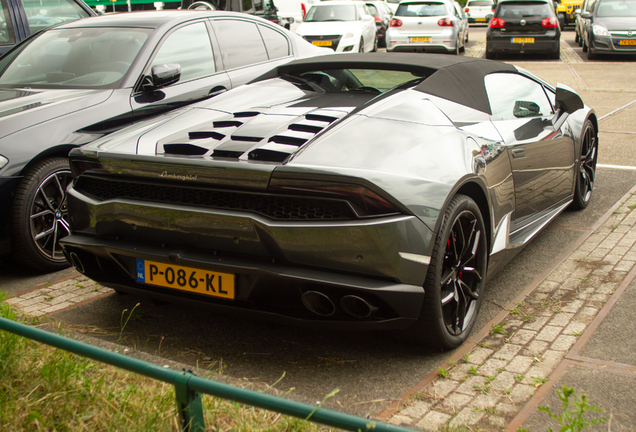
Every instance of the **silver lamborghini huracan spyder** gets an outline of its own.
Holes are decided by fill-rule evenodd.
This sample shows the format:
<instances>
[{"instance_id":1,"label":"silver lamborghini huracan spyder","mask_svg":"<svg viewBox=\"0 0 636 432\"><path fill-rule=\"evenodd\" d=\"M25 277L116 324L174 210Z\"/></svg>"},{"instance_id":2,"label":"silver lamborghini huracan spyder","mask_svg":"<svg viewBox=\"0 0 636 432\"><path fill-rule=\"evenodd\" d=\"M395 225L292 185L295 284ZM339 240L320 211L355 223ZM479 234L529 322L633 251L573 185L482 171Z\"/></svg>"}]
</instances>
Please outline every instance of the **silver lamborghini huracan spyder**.
<instances>
[{"instance_id":1,"label":"silver lamborghini huracan spyder","mask_svg":"<svg viewBox=\"0 0 636 432\"><path fill-rule=\"evenodd\" d=\"M480 59L424 54L341 54L293 61L245 85L210 99L131 126L71 152L73 182L67 197L72 234L62 240L66 257L83 274L118 291L216 308L282 322L328 328L395 330L422 344L445 348L460 346L474 326L486 281L565 208L586 208L594 186L598 144L596 115L573 90L560 85L555 88L516 66Z\"/></svg>"}]
</instances>

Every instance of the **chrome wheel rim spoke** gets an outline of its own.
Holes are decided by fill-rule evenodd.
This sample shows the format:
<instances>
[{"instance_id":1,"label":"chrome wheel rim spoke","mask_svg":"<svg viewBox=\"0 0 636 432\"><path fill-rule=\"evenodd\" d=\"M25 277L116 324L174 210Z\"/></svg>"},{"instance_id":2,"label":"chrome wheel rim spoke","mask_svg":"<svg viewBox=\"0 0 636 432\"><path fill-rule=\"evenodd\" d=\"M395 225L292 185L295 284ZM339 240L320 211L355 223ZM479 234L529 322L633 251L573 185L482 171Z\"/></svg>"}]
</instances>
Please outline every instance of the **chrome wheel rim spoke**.
<instances>
[{"instance_id":1,"label":"chrome wheel rim spoke","mask_svg":"<svg viewBox=\"0 0 636 432\"><path fill-rule=\"evenodd\" d=\"M59 240L70 233L70 227L67 219L69 215L66 206L67 200L66 187L71 181L71 171L65 170L52 173L40 183L31 204L30 224L31 236L35 245L43 256L55 261L64 259L62 249L59 245Z\"/></svg>"},{"instance_id":2,"label":"chrome wheel rim spoke","mask_svg":"<svg viewBox=\"0 0 636 432\"><path fill-rule=\"evenodd\" d=\"M479 258L482 235L477 218L471 211L464 211L457 216L453 223L446 244L446 249L442 265L442 276L440 282L441 293L440 298L444 323L449 333L456 336L462 333L472 318L479 295L477 288L482 279L483 269L478 268L480 262Z\"/></svg>"}]
</instances>

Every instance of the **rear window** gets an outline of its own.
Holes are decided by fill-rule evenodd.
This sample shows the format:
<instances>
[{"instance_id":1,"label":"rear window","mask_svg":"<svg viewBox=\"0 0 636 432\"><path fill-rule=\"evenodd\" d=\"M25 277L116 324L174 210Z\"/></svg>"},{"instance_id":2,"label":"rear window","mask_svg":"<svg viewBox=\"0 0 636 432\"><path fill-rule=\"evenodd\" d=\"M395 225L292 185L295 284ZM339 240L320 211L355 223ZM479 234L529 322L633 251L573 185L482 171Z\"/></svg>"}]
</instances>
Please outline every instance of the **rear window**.
<instances>
[{"instance_id":1,"label":"rear window","mask_svg":"<svg viewBox=\"0 0 636 432\"><path fill-rule=\"evenodd\" d=\"M636 17L636 1L626 1L622 0L620 1L602 1L598 6L597 17Z\"/></svg>"},{"instance_id":2,"label":"rear window","mask_svg":"<svg viewBox=\"0 0 636 432\"><path fill-rule=\"evenodd\" d=\"M396 12L395 16L400 16L404 17L413 16L423 17L436 16L442 16L448 14L445 4L440 2L420 2L416 3L404 3L400 4Z\"/></svg>"},{"instance_id":3,"label":"rear window","mask_svg":"<svg viewBox=\"0 0 636 432\"><path fill-rule=\"evenodd\" d=\"M494 3L488 0L477 0L475 1L467 1L469 2L465 5L468 7L472 7L483 6L490 7Z\"/></svg>"},{"instance_id":4,"label":"rear window","mask_svg":"<svg viewBox=\"0 0 636 432\"><path fill-rule=\"evenodd\" d=\"M498 17L505 19L519 19L540 16L551 16L551 11L550 7L547 3L539 2L520 2L510 3L506 2L506 3L501 4L498 13Z\"/></svg>"}]
</instances>

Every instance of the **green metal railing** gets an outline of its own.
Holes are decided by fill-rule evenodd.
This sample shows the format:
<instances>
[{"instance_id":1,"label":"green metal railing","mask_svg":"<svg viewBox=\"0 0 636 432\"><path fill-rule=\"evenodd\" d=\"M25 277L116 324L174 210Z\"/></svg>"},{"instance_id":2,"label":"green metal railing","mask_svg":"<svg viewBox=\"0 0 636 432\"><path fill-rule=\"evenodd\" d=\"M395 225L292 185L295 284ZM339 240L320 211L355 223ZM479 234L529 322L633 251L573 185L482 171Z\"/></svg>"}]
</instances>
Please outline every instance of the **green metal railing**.
<instances>
[{"instance_id":1,"label":"green metal railing","mask_svg":"<svg viewBox=\"0 0 636 432\"><path fill-rule=\"evenodd\" d=\"M117 353L4 318L0 318L0 329L64 350L168 383L175 387L176 400L183 432L201 432L206 430L200 394L202 393L234 401L341 429L353 431L413 432L413 430L309 405L237 387L198 377L188 371L179 372L121 354Z\"/></svg>"}]
</instances>

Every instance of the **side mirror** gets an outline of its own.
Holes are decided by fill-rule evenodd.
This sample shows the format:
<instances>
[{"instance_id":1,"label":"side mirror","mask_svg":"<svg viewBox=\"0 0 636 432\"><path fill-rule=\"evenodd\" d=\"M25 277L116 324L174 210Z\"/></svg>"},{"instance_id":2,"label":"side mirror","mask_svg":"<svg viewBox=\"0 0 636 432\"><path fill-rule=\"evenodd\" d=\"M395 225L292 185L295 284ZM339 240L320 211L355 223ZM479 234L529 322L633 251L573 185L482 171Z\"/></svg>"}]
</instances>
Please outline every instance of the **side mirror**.
<instances>
[{"instance_id":1,"label":"side mirror","mask_svg":"<svg viewBox=\"0 0 636 432\"><path fill-rule=\"evenodd\" d=\"M146 78L142 88L147 91L156 90L173 84L179 81L181 73L181 69L179 64L173 64L162 64L153 66L151 70L151 76Z\"/></svg>"},{"instance_id":2,"label":"side mirror","mask_svg":"<svg viewBox=\"0 0 636 432\"><path fill-rule=\"evenodd\" d=\"M556 109L571 114L580 109L584 108L584 104L581 98L574 90L567 86L562 84L557 84L556 95Z\"/></svg>"},{"instance_id":3,"label":"side mirror","mask_svg":"<svg viewBox=\"0 0 636 432\"><path fill-rule=\"evenodd\" d=\"M591 14L588 12L583 12L580 14L581 18L587 19L591 19Z\"/></svg>"}]
</instances>

